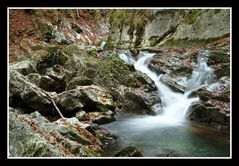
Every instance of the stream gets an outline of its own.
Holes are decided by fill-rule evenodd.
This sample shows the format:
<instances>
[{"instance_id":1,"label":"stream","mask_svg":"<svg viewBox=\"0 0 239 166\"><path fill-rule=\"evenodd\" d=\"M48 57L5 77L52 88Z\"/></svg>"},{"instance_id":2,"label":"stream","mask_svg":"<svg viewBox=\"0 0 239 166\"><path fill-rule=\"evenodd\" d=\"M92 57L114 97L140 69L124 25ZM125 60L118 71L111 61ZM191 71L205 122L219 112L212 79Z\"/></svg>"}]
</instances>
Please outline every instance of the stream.
<instances>
[{"instance_id":1,"label":"stream","mask_svg":"<svg viewBox=\"0 0 239 166\"><path fill-rule=\"evenodd\" d=\"M208 129L196 127L186 122L179 125L170 125L170 121L166 122L164 121L160 121L160 117L155 116L143 115L121 115L123 114L117 116L117 121L102 126L120 137L116 143L108 145L105 149L103 156L112 156L113 154L121 149L130 145L134 145L138 146L143 153L144 157L165 157L169 154L175 157L179 156L186 157L226 157L230 155L230 144L229 137L225 134L219 133Z\"/></svg>"},{"instance_id":2,"label":"stream","mask_svg":"<svg viewBox=\"0 0 239 166\"><path fill-rule=\"evenodd\" d=\"M157 108L157 116L143 115L134 115L120 114L116 116L117 121L102 126L120 137L116 143L106 146L104 156L112 156L113 154L121 149L130 145L136 145L143 153L145 157L171 157L169 156L178 157L226 157L230 155L230 145L228 136L208 129L196 127L186 120L185 116L190 106L201 101L198 97L188 97L192 92L202 87L209 85L213 78L213 69L207 66L207 61L208 51L204 51L198 56L197 65L192 74L191 78L188 79L186 85L186 90L183 94L174 92L161 81L162 75L158 75L149 69L148 65L155 53L141 52L135 60L130 54L124 53L119 55L120 57L125 63L134 65L135 69L145 74L154 81L155 86L157 87L157 91L162 101Z\"/></svg>"}]
</instances>

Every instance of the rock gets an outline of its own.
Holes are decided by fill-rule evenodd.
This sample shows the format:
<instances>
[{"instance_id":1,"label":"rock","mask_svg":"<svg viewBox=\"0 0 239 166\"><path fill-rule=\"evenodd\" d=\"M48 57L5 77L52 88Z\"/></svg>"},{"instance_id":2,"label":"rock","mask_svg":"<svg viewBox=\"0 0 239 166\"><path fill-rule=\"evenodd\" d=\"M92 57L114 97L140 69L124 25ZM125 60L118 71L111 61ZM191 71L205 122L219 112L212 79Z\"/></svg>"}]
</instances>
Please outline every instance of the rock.
<instances>
[{"instance_id":1,"label":"rock","mask_svg":"<svg viewBox=\"0 0 239 166\"><path fill-rule=\"evenodd\" d=\"M88 112L97 111L104 111L105 109L114 110L115 106L114 107L113 99L109 92L102 88L94 85L90 85L92 86L78 86L77 89L76 89L65 91L59 94L55 97L55 100L57 104L61 109L62 107L62 111L68 112L80 110L82 109Z\"/></svg>"},{"instance_id":2,"label":"rock","mask_svg":"<svg viewBox=\"0 0 239 166\"><path fill-rule=\"evenodd\" d=\"M10 70L9 73L9 91L14 95L20 99L28 106L33 109L37 110L41 112L48 112L52 110L52 104L50 99L41 89L31 82L21 74L18 72L14 70Z\"/></svg>"},{"instance_id":3,"label":"rock","mask_svg":"<svg viewBox=\"0 0 239 166\"><path fill-rule=\"evenodd\" d=\"M49 32L50 34L53 30L53 26L50 22L46 20L41 18L42 19L37 19L36 22L37 28L45 34Z\"/></svg>"},{"instance_id":4,"label":"rock","mask_svg":"<svg viewBox=\"0 0 239 166\"><path fill-rule=\"evenodd\" d=\"M72 23L71 26L72 29L74 30L79 34L83 32L82 28L77 24L76 23Z\"/></svg>"},{"instance_id":5,"label":"rock","mask_svg":"<svg viewBox=\"0 0 239 166\"><path fill-rule=\"evenodd\" d=\"M219 68L214 71L216 72L214 72L218 80L219 79L222 77L227 76L229 77L230 75L230 64L222 64Z\"/></svg>"},{"instance_id":6,"label":"rock","mask_svg":"<svg viewBox=\"0 0 239 166\"><path fill-rule=\"evenodd\" d=\"M142 151L141 153L138 148L134 145L130 145L132 146L129 146L125 148L124 148L118 152L113 155L115 157L143 157Z\"/></svg>"},{"instance_id":7,"label":"rock","mask_svg":"<svg viewBox=\"0 0 239 166\"><path fill-rule=\"evenodd\" d=\"M116 120L114 116L112 111L108 111L104 113L92 112L94 113L89 113L90 119L93 123L97 124L101 125L99 124L104 124L112 122Z\"/></svg>"},{"instance_id":8,"label":"rock","mask_svg":"<svg viewBox=\"0 0 239 166\"><path fill-rule=\"evenodd\" d=\"M99 152L95 152L91 145L97 146L101 150L100 146L102 146L101 142L90 133L86 130L82 128L80 123L72 124L70 119L63 120L59 120L53 123L49 122L47 119L42 116L37 112L35 112L29 115L27 114L22 114L20 115L16 113L11 111L9 114L9 151L12 157L18 157L88 157L99 156L100 154Z\"/></svg>"},{"instance_id":9,"label":"rock","mask_svg":"<svg viewBox=\"0 0 239 166\"><path fill-rule=\"evenodd\" d=\"M114 113L113 112L109 110L110 111L102 112L92 112L86 113L85 111L81 111L77 113L76 114L76 118L80 121L85 121L92 122L96 124L104 124L112 122L116 120L114 116Z\"/></svg>"},{"instance_id":10,"label":"rock","mask_svg":"<svg viewBox=\"0 0 239 166\"><path fill-rule=\"evenodd\" d=\"M142 113L149 112L147 113L151 112L151 111L150 107L146 104L144 98L143 98L137 94L127 91L129 92L124 93L124 99L123 103L124 101L124 106L129 110L134 112L137 113L144 114Z\"/></svg>"},{"instance_id":11,"label":"rock","mask_svg":"<svg viewBox=\"0 0 239 166\"><path fill-rule=\"evenodd\" d=\"M163 77L161 77L161 81L166 84L166 85L170 87L170 89L171 89L176 92L183 93L184 93L185 89L186 88L178 84L176 80L175 80L169 76L167 75L163 75Z\"/></svg>"},{"instance_id":12,"label":"rock","mask_svg":"<svg viewBox=\"0 0 239 166\"><path fill-rule=\"evenodd\" d=\"M203 104L198 104L193 106L192 106L187 114L188 119L193 120L191 121L201 122L209 124L216 123L218 124L229 125L229 118L226 114L221 112L219 108L212 106L214 107L212 107L208 105L207 107Z\"/></svg>"},{"instance_id":13,"label":"rock","mask_svg":"<svg viewBox=\"0 0 239 166\"><path fill-rule=\"evenodd\" d=\"M29 73L31 74L27 75L27 79L33 83L34 84L38 86L40 85L41 76L39 74L35 73Z\"/></svg>"},{"instance_id":14,"label":"rock","mask_svg":"<svg viewBox=\"0 0 239 166\"><path fill-rule=\"evenodd\" d=\"M35 73L37 72L32 63L33 62L27 61L23 61L16 63L17 64L10 65L9 69L11 70L15 70L24 75L27 75L31 73Z\"/></svg>"},{"instance_id":15,"label":"rock","mask_svg":"<svg viewBox=\"0 0 239 166\"><path fill-rule=\"evenodd\" d=\"M115 143L115 142L119 137L116 135L103 128L101 128L97 127L95 131L95 135L102 143L107 144L111 144Z\"/></svg>"},{"instance_id":16,"label":"rock","mask_svg":"<svg viewBox=\"0 0 239 166\"><path fill-rule=\"evenodd\" d=\"M84 121L88 120L87 115L88 114L84 111L80 111L78 112L77 112L75 117L80 121Z\"/></svg>"},{"instance_id":17,"label":"rock","mask_svg":"<svg viewBox=\"0 0 239 166\"><path fill-rule=\"evenodd\" d=\"M200 99L200 100L205 101L207 101L211 98L213 98L212 93L204 88L201 88L197 90L192 92L189 96L190 97L198 96Z\"/></svg>"},{"instance_id":18,"label":"rock","mask_svg":"<svg viewBox=\"0 0 239 166\"><path fill-rule=\"evenodd\" d=\"M57 93L61 92L65 90L65 84L64 77L58 76L54 74L45 73L48 75L40 76L39 74L31 73L33 74L29 74L27 77L30 81L46 91L51 92L57 92Z\"/></svg>"},{"instance_id":19,"label":"rock","mask_svg":"<svg viewBox=\"0 0 239 166\"><path fill-rule=\"evenodd\" d=\"M94 77L94 82L102 86L112 89L112 88L116 88L119 85L124 85L130 87L138 87L138 81L134 76L134 75L130 70L117 55L111 55L107 57L98 62L96 66L98 72L95 78Z\"/></svg>"},{"instance_id":20,"label":"rock","mask_svg":"<svg viewBox=\"0 0 239 166\"><path fill-rule=\"evenodd\" d=\"M212 65L222 63L226 63L230 62L230 54L226 53L215 52L211 52L209 58L208 56L208 60L207 64L210 65ZM230 68L230 64L229 67L228 65L223 68L225 68L224 70L228 67Z\"/></svg>"},{"instance_id":21,"label":"rock","mask_svg":"<svg viewBox=\"0 0 239 166\"><path fill-rule=\"evenodd\" d=\"M74 77L68 84L66 88L68 90L77 88L79 86L88 86L93 84L93 81L90 79L84 76L77 76L79 77Z\"/></svg>"}]
</instances>

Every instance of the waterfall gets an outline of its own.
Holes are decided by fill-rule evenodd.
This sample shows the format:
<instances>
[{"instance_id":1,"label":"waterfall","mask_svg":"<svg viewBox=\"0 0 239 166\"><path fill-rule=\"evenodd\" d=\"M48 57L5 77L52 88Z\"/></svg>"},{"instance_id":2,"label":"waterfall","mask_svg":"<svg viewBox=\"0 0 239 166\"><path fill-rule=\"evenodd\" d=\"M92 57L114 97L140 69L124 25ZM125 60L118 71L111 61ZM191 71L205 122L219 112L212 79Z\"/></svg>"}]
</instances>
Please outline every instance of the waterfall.
<instances>
[{"instance_id":1,"label":"waterfall","mask_svg":"<svg viewBox=\"0 0 239 166\"><path fill-rule=\"evenodd\" d=\"M207 65L208 55L209 55L209 51L205 50L207 51L200 52L200 53L197 60L197 66L193 71L191 79L188 80L186 84L186 91L191 91L200 88L202 86L204 86L210 84L213 80L213 74L214 70Z\"/></svg>"},{"instance_id":2,"label":"waterfall","mask_svg":"<svg viewBox=\"0 0 239 166\"><path fill-rule=\"evenodd\" d=\"M203 53L199 56L198 61L197 68L193 71L192 76L187 82L186 90L184 94L180 93L177 93L173 91L161 81L162 74L158 76L156 73L150 70L148 66L155 53L141 52L138 56L138 61L134 60L132 56L127 53L118 55L125 63L130 64L134 64L135 69L149 76L154 82L157 88L160 97L162 102L158 109L163 110L162 113L157 115L157 120L165 121L172 124L178 124L184 121L186 112L193 102L199 101L199 97L190 98L188 97L190 93L199 88L207 84L212 79L213 71L210 67L208 67L206 63L207 59L208 52Z\"/></svg>"}]
</instances>

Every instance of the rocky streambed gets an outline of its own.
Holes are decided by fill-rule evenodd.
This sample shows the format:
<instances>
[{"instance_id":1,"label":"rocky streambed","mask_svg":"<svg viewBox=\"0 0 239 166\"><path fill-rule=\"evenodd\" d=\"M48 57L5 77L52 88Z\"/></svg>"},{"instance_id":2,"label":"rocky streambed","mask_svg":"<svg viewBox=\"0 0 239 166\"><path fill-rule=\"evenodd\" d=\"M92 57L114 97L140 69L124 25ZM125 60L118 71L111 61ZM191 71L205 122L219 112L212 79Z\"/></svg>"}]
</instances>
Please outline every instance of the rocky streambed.
<instances>
[{"instance_id":1,"label":"rocky streambed","mask_svg":"<svg viewBox=\"0 0 239 166\"><path fill-rule=\"evenodd\" d=\"M151 79L144 74L137 71L129 64L125 64L118 56L124 50L114 51L105 51L96 47L88 47L88 52L74 44L67 46L70 53L61 50L35 60L23 61L10 65L9 70L9 148L10 156L64 157L73 156L77 157L100 156L103 154L105 146L114 144L121 136L121 132L112 133L100 125L116 121L115 115L125 113L147 115L153 116L155 113L154 107L162 102ZM209 65L215 67L215 80L209 86L198 89L192 95L197 96L201 99L200 103L193 106L188 112L188 119L201 125L211 127L215 130L222 132L229 132L230 122L230 83L228 69L221 68L222 62L215 57L224 54L223 65L229 64L229 55L219 50L211 50L209 58ZM166 49L156 54L150 65L153 70L159 73L164 73L164 77L163 82L176 92L182 92L185 88L185 79L190 77L198 53L205 48L195 49L180 49L170 50ZM134 56L133 52L126 51ZM128 129L133 133L137 131Z\"/></svg>"},{"instance_id":2,"label":"rocky streambed","mask_svg":"<svg viewBox=\"0 0 239 166\"><path fill-rule=\"evenodd\" d=\"M224 157L229 156L230 146L230 39L228 24L229 10L146 10L141 13L131 10L125 15L123 9L110 12L109 25L106 20L107 10L79 10L76 16L69 10L52 10L47 18L40 10L13 10L10 14L10 62L8 71L9 75L9 107L8 111L9 139L9 157L16 157L156 157L198 157L203 156ZM186 122L176 127L158 118L159 108L164 104L164 99L159 93L154 80L147 75L137 70L132 62L139 59L142 51L155 54L150 60L148 68L158 75L162 74L161 82L175 93L186 93L189 87L187 84L196 70L198 58L202 53L207 52L207 64L212 70L212 78L203 86L195 90L190 94L189 98L198 97L199 101L190 106L185 115ZM199 27L205 27L208 22L208 18L213 15L212 22L207 31ZM126 17L136 16L138 21L134 24L128 19L124 19ZM27 20L21 24L16 18L21 17ZM32 37L31 33L38 34L42 38ZM29 27L29 30L22 31L20 27ZM119 15L124 15L118 20L114 20ZM126 23L131 26L118 26ZM224 21L217 21L220 17ZM16 22L20 26L13 26ZM162 24L166 27L159 28ZM172 22L172 18L178 20ZM33 22L36 27L31 26ZM117 21L122 21L119 25ZM193 30L198 27L198 31ZM102 42L108 38L107 42Z\"/></svg>"}]
</instances>

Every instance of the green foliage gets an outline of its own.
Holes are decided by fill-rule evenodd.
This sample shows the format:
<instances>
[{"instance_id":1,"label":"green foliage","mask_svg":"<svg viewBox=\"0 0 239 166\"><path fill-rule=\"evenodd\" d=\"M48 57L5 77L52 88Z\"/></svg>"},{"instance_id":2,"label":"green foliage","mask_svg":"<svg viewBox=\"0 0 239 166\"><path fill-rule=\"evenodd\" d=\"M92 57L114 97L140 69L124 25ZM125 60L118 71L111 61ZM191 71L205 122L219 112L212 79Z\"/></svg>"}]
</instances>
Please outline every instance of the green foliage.
<instances>
[{"instance_id":1,"label":"green foliage","mask_svg":"<svg viewBox=\"0 0 239 166\"><path fill-rule=\"evenodd\" d=\"M191 24L195 23L196 19L197 21L198 15L198 11L196 10L191 10L191 12L186 18L186 22L187 24Z\"/></svg>"}]
</instances>

